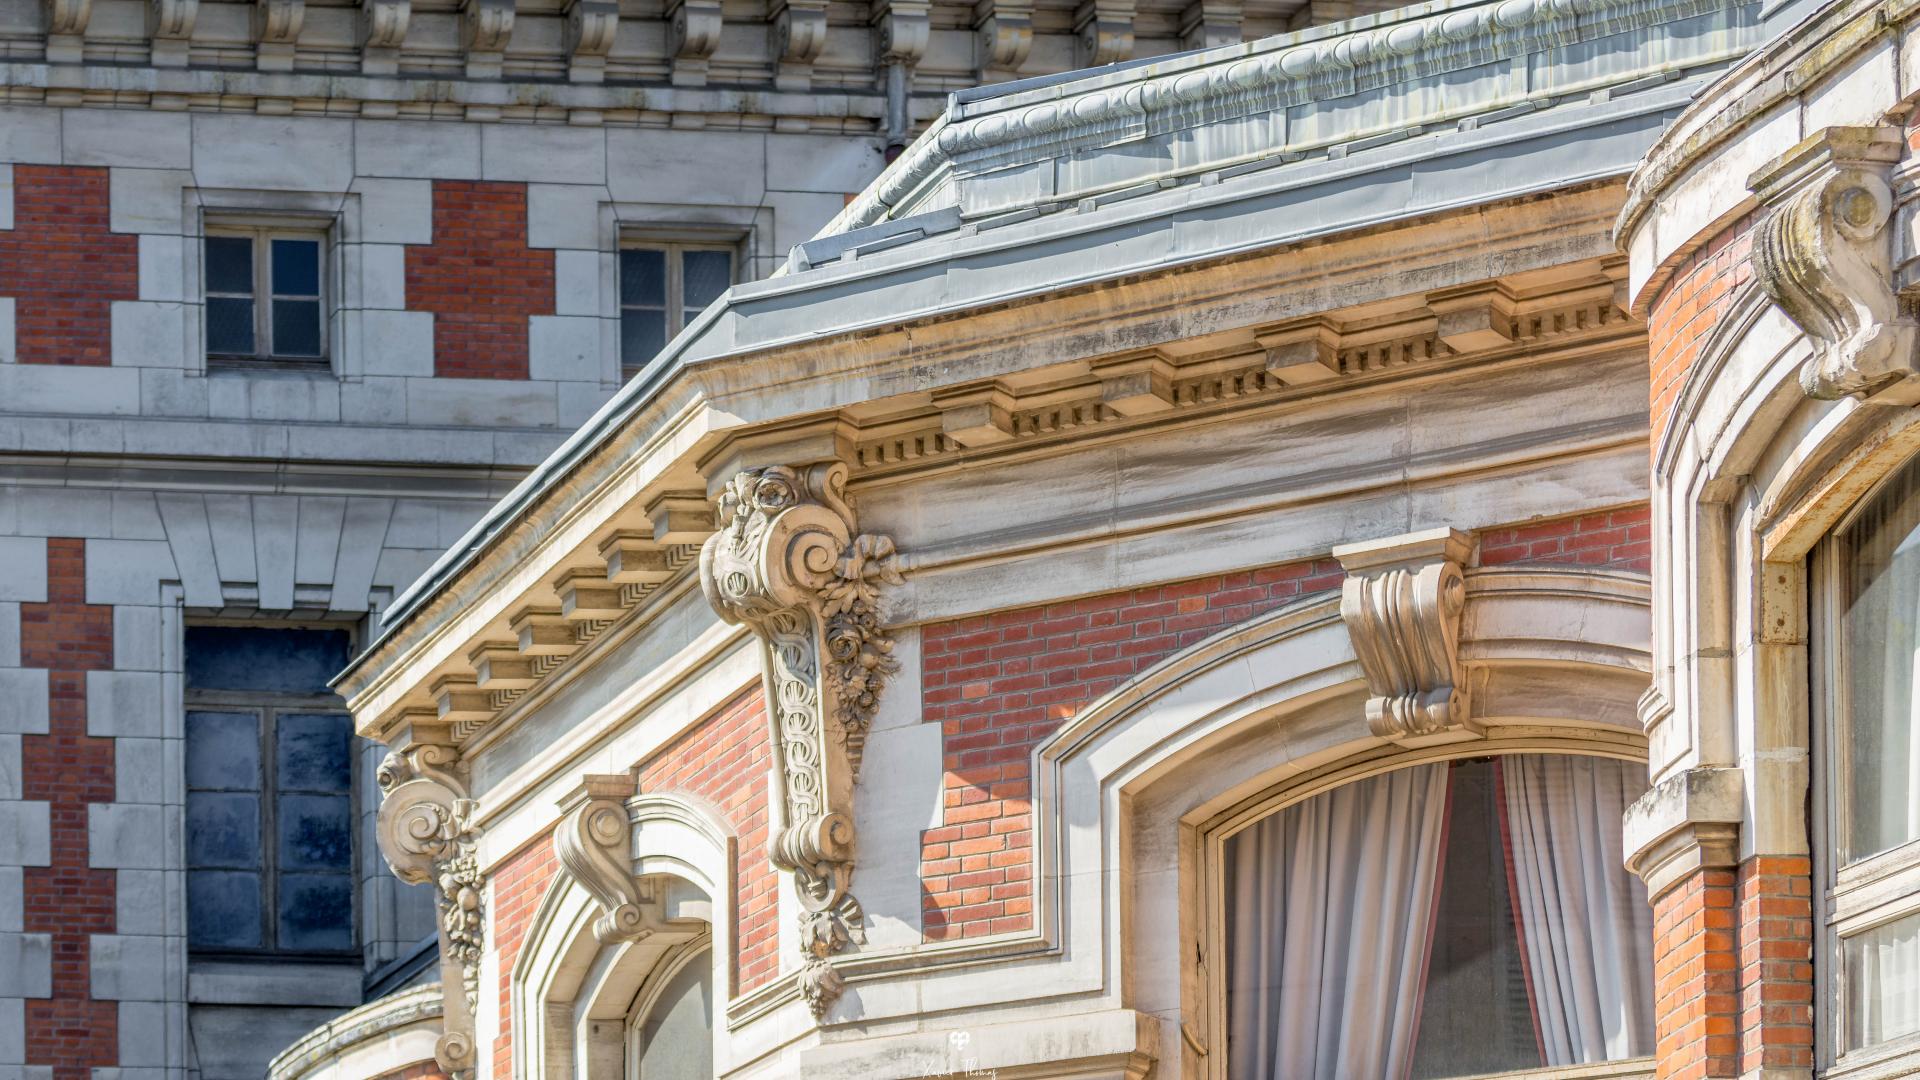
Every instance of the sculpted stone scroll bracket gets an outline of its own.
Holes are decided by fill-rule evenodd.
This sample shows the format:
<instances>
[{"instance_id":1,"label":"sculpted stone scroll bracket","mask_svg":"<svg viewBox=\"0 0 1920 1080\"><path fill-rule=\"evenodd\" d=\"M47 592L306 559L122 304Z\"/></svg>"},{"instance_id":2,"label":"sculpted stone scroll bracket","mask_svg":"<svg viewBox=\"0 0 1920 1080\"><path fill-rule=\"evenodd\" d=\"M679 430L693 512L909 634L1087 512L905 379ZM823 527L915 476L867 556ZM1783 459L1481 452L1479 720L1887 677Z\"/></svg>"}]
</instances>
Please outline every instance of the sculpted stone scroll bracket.
<instances>
[{"instance_id":1,"label":"sculpted stone scroll bracket","mask_svg":"<svg viewBox=\"0 0 1920 1080\"><path fill-rule=\"evenodd\" d=\"M763 671L784 823L771 840L770 858L779 869L792 873L802 907L801 946L805 958L798 985L817 1018L822 1017L844 987L828 957L864 939L862 910L850 891L855 845L852 797L865 741L886 679L899 668L877 608L881 586L901 582L892 540L860 532L845 494L847 465L836 461L799 468L779 466L748 469L735 474L718 500L720 531L708 539L701 553L701 583L708 599L724 619L751 627L763 645Z\"/></svg>"},{"instance_id":2,"label":"sculpted stone scroll bracket","mask_svg":"<svg viewBox=\"0 0 1920 1080\"><path fill-rule=\"evenodd\" d=\"M443 743L412 743L388 753L376 775L384 796L376 819L379 846L398 879L410 884L433 883L438 893L440 960L444 991L443 1032L435 1046L436 1061L458 1080L470 1077L478 1061L475 1029L484 933L484 877L479 869L476 806L469 793L458 751Z\"/></svg>"},{"instance_id":3,"label":"sculpted stone scroll bracket","mask_svg":"<svg viewBox=\"0 0 1920 1080\"><path fill-rule=\"evenodd\" d=\"M1890 128L1826 128L1755 173L1748 183L1768 209L1753 228L1752 261L1756 284L1813 339L1815 351L1799 372L1803 390L1811 397L1828 400L1855 394L1902 404L1920 400L1917 324L1904 310L1894 286L1891 167L1903 148L1897 131Z\"/></svg>"},{"instance_id":4,"label":"sculpted stone scroll bracket","mask_svg":"<svg viewBox=\"0 0 1920 1080\"><path fill-rule=\"evenodd\" d=\"M1371 692L1365 707L1369 728L1377 735L1403 745L1419 745L1477 737L1482 730L1471 718L1467 679L1459 657L1459 623L1465 600L1463 566L1473 550L1471 537L1449 527L1334 548L1333 553L1347 571L1340 610Z\"/></svg>"},{"instance_id":5,"label":"sculpted stone scroll bracket","mask_svg":"<svg viewBox=\"0 0 1920 1080\"><path fill-rule=\"evenodd\" d=\"M594 935L603 945L639 941L669 928L656 886L632 873L632 821L625 802L638 791L631 774L587 774L580 785L558 802L565 816L556 834L556 851L561 866L597 900L602 911L593 924Z\"/></svg>"}]
</instances>

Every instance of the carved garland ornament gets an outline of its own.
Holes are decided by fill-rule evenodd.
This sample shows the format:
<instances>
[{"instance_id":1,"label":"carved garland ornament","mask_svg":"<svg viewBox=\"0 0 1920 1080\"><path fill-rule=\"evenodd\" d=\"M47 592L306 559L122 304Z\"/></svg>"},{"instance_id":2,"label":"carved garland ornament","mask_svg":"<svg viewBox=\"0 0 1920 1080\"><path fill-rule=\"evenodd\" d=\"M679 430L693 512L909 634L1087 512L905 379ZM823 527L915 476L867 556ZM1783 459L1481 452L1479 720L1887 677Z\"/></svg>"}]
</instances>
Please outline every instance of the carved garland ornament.
<instances>
[{"instance_id":1,"label":"carved garland ornament","mask_svg":"<svg viewBox=\"0 0 1920 1080\"><path fill-rule=\"evenodd\" d=\"M1459 622L1466 596L1462 566L1471 551L1471 538L1452 529L1439 529L1378 541L1336 547L1333 553L1347 571L1340 610L1370 689L1365 712L1372 733L1402 744L1445 741L1478 733L1471 719L1467 685L1458 647Z\"/></svg>"},{"instance_id":2,"label":"carved garland ornament","mask_svg":"<svg viewBox=\"0 0 1920 1080\"><path fill-rule=\"evenodd\" d=\"M384 796L378 815L378 843L397 877L408 884L434 883L438 893L442 988L461 987L460 994L444 993L443 1033L435 1046L436 1060L459 1080L471 1075L477 1059L473 1020L477 1010L484 921L484 879L477 860L478 831L474 823L476 804L469 798L457 751L447 745L421 744L388 753L376 775Z\"/></svg>"},{"instance_id":3,"label":"carved garland ornament","mask_svg":"<svg viewBox=\"0 0 1920 1080\"><path fill-rule=\"evenodd\" d=\"M721 531L707 539L701 558L702 589L724 619L749 626L761 640L777 774L784 790L785 827L772 840L770 856L779 869L793 873L803 912L800 923L803 964L797 984L818 1019L845 988L829 957L864 938L863 914L850 889L855 841L851 799L866 736L885 680L899 666L876 608L880 586L900 583L892 540L858 533L853 512L843 496L848 467L834 461L805 468L767 467L737 473L718 500Z\"/></svg>"},{"instance_id":4,"label":"carved garland ornament","mask_svg":"<svg viewBox=\"0 0 1920 1080\"><path fill-rule=\"evenodd\" d=\"M1756 190L1775 207L1755 226L1752 259L1756 283L1815 341L1816 353L1801 368L1800 381L1807 395L1823 399L1875 393L1916 374L1916 322L1905 314L1893 286L1891 221L1894 203L1888 172L1899 147L1897 133L1870 128L1831 128L1756 175Z\"/></svg>"}]
</instances>

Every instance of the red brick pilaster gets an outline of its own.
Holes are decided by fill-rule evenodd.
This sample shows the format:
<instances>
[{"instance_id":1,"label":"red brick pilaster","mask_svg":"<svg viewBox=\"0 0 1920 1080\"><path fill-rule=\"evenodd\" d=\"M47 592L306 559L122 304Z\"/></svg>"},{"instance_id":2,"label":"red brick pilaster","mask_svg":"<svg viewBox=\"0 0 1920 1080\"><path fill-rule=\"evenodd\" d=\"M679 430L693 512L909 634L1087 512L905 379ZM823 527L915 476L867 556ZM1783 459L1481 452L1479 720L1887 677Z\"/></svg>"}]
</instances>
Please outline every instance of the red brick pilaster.
<instances>
[{"instance_id":1,"label":"red brick pilaster","mask_svg":"<svg viewBox=\"0 0 1920 1080\"><path fill-rule=\"evenodd\" d=\"M1735 874L1731 869L1709 868L1692 872L1653 900L1654 916L1656 997L1655 1004L1658 1076L1674 1080L1738 1076L1740 995L1735 926Z\"/></svg>"},{"instance_id":2,"label":"red brick pilaster","mask_svg":"<svg viewBox=\"0 0 1920 1080\"><path fill-rule=\"evenodd\" d=\"M1806 856L1755 856L1741 864L1738 883L1741 1011L1741 1067L1744 1074L1767 1068L1813 1068L1812 865Z\"/></svg>"},{"instance_id":3,"label":"red brick pilaster","mask_svg":"<svg viewBox=\"0 0 1920 1080\"><path fill-rule=\"evenodd\" d=\"M14 228L0 233L0 295L14 298L16 360L21 363L103 366L111 363L111 301L138 299L138 238L110 232L108 168L20 165L13 167Z\"/></svg>"},{"instance_id":4,"label":"red brick pilaster","mask_svg":"<svg viewBox=\"0 0 1920 1080\"><path fill-rule=\"evenodd\" d=\"M529 316L553 314L555 306L555 259L553 251L528 248L527 186L519 183L435 180L433 184L433 244L408 247L404 258L407 309L434 313L434 374L450 377L524 379L529 375Z\"/></svg>"},{"instance_id":5,"label":"red brick pilaster","mask_svg":"<svg viewBox=\"0 0 1920 1080\"><path fill-rule=\"evenodd\" d=\"M49 733L22 737L22 798L49 802L51 865L23 871L24 931L52 936L52 997L26 1002L26 1062L54 1066L55 1080L86 1080L92 1067L118 1063L117 1004L91 999L90 966L91 935L116 932L116 881L113 871L89 869L88 815L91 803L111 803L116 797L113 740L87 735L86 671L112 668L112 608L85 603L85 541L58 537L47 542L47 602L21 604L21 666L49 670Z\"/></svg>"}]
</instances>

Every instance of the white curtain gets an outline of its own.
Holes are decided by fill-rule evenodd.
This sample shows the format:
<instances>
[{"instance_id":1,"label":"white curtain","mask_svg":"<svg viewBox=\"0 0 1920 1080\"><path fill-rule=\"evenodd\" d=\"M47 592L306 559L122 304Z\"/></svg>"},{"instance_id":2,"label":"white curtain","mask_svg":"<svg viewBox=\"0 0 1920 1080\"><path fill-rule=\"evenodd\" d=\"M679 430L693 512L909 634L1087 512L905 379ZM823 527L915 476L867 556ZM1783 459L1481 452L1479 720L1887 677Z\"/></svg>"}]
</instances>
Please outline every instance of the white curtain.
<instances>
[{"instance_id":1,"label":"white curtain","mask_svg":"<svg viewBox=\"0 0 1920 1080\"><path fill-rule=\"evenodd\" d=\"M1920 837L1920 798L1915 795L1920 777L1920 693L1920 571L1920 473L1910 466L1880 491L1847 532L1843 564L1850 580L1844 620L1848 663L1848 714L1842 729L1849 828L1847 861L1860 859Z\"/></svg>"},{"instance_id":2,"label":"white curtain","mask_svg":"<svg viewBox=\"0 0 1920 1080\"><path fill-rule=\"evenodd\" d=\"M1229 1072L1232 1080L1333 1080L1404 1077L1411 1066L1447 819L1448 767L1431 765L1403 769L1341 787L1271 816L1236 835L1226 852L1230 870Z\"/></svg>"},{"instance_id":3,"label":"white curtain","mask_svg":"<svg viewBox=\"0 0 1920 1080\"><path fill-rule=\"evenodd\" d=\"M1644 765L1584 757L1525 755L1500 760L1513 893L1537 1027L1547 1066L1565 1066L1653 1054L1652 912L1641 881L1623 868L1622 814L1647 788Z\"/></svg>"}]
</instances>

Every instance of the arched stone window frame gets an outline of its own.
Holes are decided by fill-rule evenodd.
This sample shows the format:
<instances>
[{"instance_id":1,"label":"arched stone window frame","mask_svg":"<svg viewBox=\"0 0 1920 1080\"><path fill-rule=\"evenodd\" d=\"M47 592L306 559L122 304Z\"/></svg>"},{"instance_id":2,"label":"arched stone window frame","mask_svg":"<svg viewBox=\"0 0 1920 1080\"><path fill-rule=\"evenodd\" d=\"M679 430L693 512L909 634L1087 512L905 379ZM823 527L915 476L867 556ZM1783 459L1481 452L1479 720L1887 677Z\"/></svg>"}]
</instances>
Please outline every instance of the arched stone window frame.
<instances>
[{"instance_id":1,"label":"arched stone window frame","mask_svg":"<svg viewBox=\"0 0 1920 1080\"><path fill-rule=\"evenodd\" d=\"M636 942L601 943L593 926L607 909L586 885L566 871L557 875L535 912L512 970L510 989L515 1077L525 1080L574 1080L622 1073L627 1064L632 1007L695 953L704 949L713 966L715 1069L727 1068L726 1009L737 990L732 963L737 838L721 813L695 798L668 792L643 792L624 801L631 824L630 865L635 878L660 876L682 882L705 896L705 931L686 933L656 933ZM574 1011L576 1002L586 1002L584 1017Z\"/></svg>"},{"instance_id":2,"label":"arched stone window frame","mask_svg":"<svg viewBox=\"0 0 1920 1080\"><path fill-rule=\"evenodd\" d=\"M1647 583L1642 575L1617 571L1541 567L1467 570L1458 641L1472 719L1479 732L1412 749L1372 732L1363 708L1372 688L1356 654L1338 596L1313 597L1237 625L1175 655L1090 705L1037 749L1035 774L1040 926L1049 939L1066 943L1064 964L1088 966L1087 980L1154 1030L1143 1034L1137 1053L1179 1058L1182 1078L1225 1078L1224 1021L1224 966L1207 962L1218 953L1219 844L1231 823L1363 776L1424 761L1513 752L1572 752L1644 761L1645 743L1634 709L1648 682Z\"/></svg>"}]
</instances>

